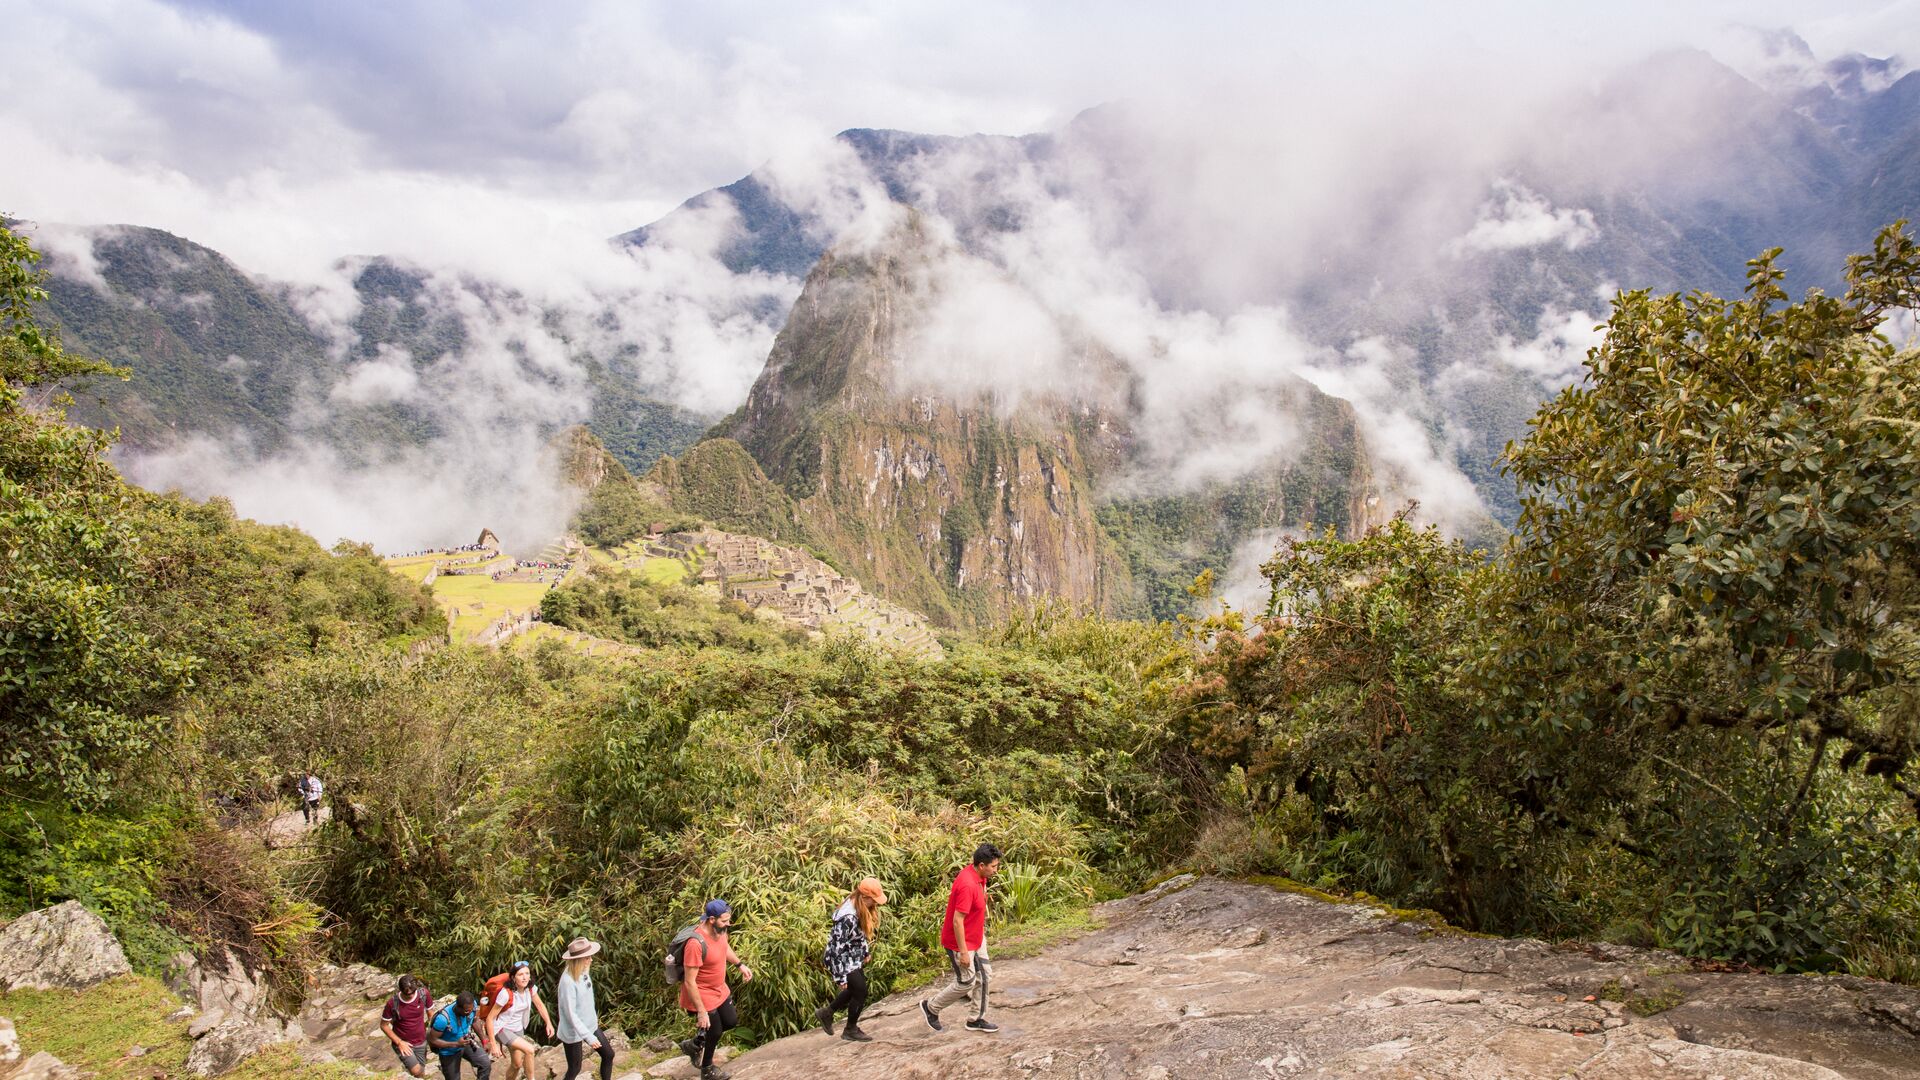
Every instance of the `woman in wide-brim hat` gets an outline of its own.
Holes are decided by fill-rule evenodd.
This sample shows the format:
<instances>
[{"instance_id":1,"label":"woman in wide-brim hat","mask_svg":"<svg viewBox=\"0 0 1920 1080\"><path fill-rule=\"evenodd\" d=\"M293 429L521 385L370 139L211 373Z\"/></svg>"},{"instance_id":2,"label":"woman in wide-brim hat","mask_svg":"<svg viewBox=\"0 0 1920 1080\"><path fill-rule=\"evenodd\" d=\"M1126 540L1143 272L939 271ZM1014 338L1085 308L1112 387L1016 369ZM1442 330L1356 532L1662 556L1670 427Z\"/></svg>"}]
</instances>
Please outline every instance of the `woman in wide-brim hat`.
<instances>
[{"instance_id":1,"label":"woman in wide-brim hat","mask_svg":"<svg viewBox=\"0 0 1920 1080\"><path fill-rule=\"evenodd\" d=\"M872 1039L858 1027L858 1020L866 1002L869 989L864 967L871 955L879 910L888 901L878 878L868 877L860 882L835 913L824 959L830 975L840 990L833 1000L815 1012L816 1019L829 1036L833 1034L833 1018L836 1012L845 1009L847 1018L841 1037L847 1041L864 1042Z\"/></svg>"},{"instance_id":2,"label":"woman in wide-brim hat","mask_svg":"<svg viewBox=\"0 0 1920 1080\"><path fill-rule=\"evenodd\" d=\"M574 1080L580 1073L586 1052L594 1051L600 1056L599 1080L611 1080L615 1055L606 1034L599 1026L590 969L593 957L601 951L601 945L583 937L574 939L560 957L565 966L556 986L556 1004L559 1014L557 1037L562 1044L568 1067L565 1080Z\"/></svg>"}]
</instances>

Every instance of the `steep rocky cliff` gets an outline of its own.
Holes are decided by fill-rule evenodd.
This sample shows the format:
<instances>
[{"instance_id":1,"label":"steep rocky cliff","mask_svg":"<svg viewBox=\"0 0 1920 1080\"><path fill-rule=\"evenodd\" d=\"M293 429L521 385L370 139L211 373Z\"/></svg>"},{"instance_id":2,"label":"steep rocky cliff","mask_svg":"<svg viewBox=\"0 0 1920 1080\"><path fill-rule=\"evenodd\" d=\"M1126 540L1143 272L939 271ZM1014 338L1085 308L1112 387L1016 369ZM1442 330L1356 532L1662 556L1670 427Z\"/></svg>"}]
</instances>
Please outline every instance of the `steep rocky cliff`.
<instances>
[{"instance_id":1,"label":"steep rocky cliff","mask_svg":"<svg viewBox=\"0 0 1920 1080\"><path fill-rule=\"evenodd\" d=\"M946 284L941 268L950 251L912 216L881 245L828 252L815 266L746 403L681 462L664 464L653 475L677 506L743 528L782 528L790 513L794 531L880 593L947 623L981 623L1040 597L1128 614L1170 614L1184 597L1176 587L1206 565L1221 568L1239 543L1262 531L1314 522L1349 530L1361 522L1372 479L1352 409L1300 382L1285 391L1306 450L1259 464L1240 479L1181 489L1143 487L1131 470L1136 442L1128 424L1139 390L1123 365L1093 345L1071 344L1043 392L1000 393L994 385L947 379L924 363L918 334ZM709 455L732 463L713 484L688 483L689 465ZM740 445L782 496L767 495L725 446Z\"/></svg>"}]
</instances>

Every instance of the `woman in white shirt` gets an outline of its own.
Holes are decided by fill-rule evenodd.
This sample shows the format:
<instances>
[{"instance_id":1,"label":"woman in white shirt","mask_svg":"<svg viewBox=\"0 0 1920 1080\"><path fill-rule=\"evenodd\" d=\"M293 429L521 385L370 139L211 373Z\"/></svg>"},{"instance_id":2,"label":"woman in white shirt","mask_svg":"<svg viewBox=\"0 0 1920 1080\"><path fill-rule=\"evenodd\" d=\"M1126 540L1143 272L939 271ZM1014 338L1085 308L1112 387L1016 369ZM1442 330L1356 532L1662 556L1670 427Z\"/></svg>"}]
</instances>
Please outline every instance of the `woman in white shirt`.
<instances>
[{"instance_id":1,"label":"woman in white shirt","mask_svg":"<svg viewBox=\"0 0 1920 1080\"><path fill-rule=\"evenodd\" d=\"M534 985L530 967L526 961L516 961L510 966L507 982L496 995L497 999L482 1003L482 1029L491 1041L489 1052L506 1058L505 1080L515 1080L516 1076L533 1077L537 1045L526 1033L531 1012L538 1010L550 1038L554 1031L554 1022Z\"/></svg>"}]
</instances>

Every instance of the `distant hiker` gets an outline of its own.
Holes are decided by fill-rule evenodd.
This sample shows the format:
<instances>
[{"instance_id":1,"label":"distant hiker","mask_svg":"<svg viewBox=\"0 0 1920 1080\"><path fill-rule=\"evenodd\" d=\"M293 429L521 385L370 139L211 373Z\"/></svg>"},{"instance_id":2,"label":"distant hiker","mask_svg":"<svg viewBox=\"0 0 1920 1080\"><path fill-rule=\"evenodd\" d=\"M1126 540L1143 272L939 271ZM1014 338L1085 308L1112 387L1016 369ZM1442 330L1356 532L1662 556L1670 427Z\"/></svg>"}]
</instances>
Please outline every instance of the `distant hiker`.
<instances>
[{"instance_id":1,"label":"distant hiker","mask_svg":"<svg viewBox=\"0 0 1920 1080\"><path fill-rule=\"evenodd\" d=\"M556 987L556 1005L559 1015L556 1035L562 1044L568 1067L564 1080L574 1080L579 1076L585 1054L590 1051L599 1054L599 1080L612 1080L614 1053L607 1036L598 1023L593 986L589 972L593 958L602 946L586 938L575 938L561 958L566 965Z\"/></svg>"},{"instance_id":2,"label":"distant hiker","mask_svg":"<svg viewBox=\"0 0 1920 1080\"><path fill-rule=\"evenodd\" d=\"M731 948L729 938L733 912L726 900L714 899L706 904L704 914L692 937L683 945L682 964L685 973L680 989L680 1006L695 1018L699 1033L678 1046L700 1070L702 1080L726 1080L731 1075L716 1068L713 1059L724 1032L740 1025L726 977L727 966L739 966L742 982L752 981L752 971Z\"/></svg>"},{"instance_id":3,"label":"distant hiker","mask_svg":"<svg viewBox=\"0 0 1920 1080\"><path fill-rule=\"evenodd\" d=\"M986 1033L997 1032L999 1027L986 1019L988 988L991 970L985 938L987 907L986 883L1000 870L1002 854L992 843L983 843L977 848L971 864L960 871L953 882L941 930L942 945L947 954L955 981L930 1000L922 999L920 1006L926 1024L935 1031L944 1030L938 1014L951 1005L970 998L975 1002L975 1016L964 1024L967 1030Z\"/></svg>"},{"instance_id":4,"label":"distant hiker","mask_svg":"<svg viewBox=\"0 0 1920 1080\"><path fill-rule=\"evenodd\" d=\"M320 804L324 788L321 780L312 771L307 771L297 785L301 799L303 816L306 823L311 826L318 819Z\"/></svg>"},{"instance_id":5,"label":"distant hiker","mask_svg":"<svg viewBox=\"0 0 1920 1080\"><path fill-rule=\"evenodd\" d=\"M398 979L396 993L388 999L381 1014L380 1029L390 1041L403 1068L414 1077L424 1077L428 1054L426 1018L432 999L423 982L410 973Z\"/></svg>"},{"instance_id":6,"label":"distant hiker","mask_svg":"<svg viewBox=\"0 0 1920 1080\"><path fill-rule=\"evenodd\" d=\"M847 1019L841 1038L858 1042L872 1041L859 1027L858 1022L868 996L868 982L863 966L870 957L879 908L887 903L880 881L872 876L862 880L834 914L824 959L829 975L840 988L838 995L815 1013L815 1018L829 1036L833 1035L833 1019L835 1012L845 1009Z\"/></svg>"},{"instance_id":7,"label":"distant hiker","mask_svg":"<svg viewBox=\"0 0 1920 1080\"><path fill-rule=\"evenodd\" d=\"M504 1080L515 1080L516 1074L532 1079L537 1045L526 1033L531 1013L537 1010L545 1025L548 1037L552 1037L555 1030L554 1022L533 983L531 968L527 961L519 960L509 965L507 972L489 981L481 1003L481 1028L489 1053L505 1057L506 1065Z\"/></svg>"},{"instance_id":8,"label":"distant hiker","mask_svg":"<svg viewBox=\"0 0 1920 1080\"><path fill-rule=\"evenodd\" d=\"M490 1080L493 1059L482 1046L480 1034L475 1031L475 1021L478 1015L474 996L471 991L459 991L453 1004L437 1013L432 1019L428 1034L429 1045L438 1055L444 1080L459 1080L462 1061L473 1063L478 1080Z\"/></svg>"}]
</instances>

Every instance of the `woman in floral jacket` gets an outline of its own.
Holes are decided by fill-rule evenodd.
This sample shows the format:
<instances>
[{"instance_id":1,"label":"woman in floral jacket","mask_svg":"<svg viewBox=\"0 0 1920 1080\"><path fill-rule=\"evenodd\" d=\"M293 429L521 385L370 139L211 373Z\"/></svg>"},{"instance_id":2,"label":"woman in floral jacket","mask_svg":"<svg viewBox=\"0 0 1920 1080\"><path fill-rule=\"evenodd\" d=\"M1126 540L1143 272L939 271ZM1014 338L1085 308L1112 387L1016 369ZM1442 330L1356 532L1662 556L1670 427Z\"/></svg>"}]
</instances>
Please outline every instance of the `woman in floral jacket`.
<instances>
[{"instance_id":1,"label":"woman in floral jacket","mask_svg":"<svg viewBox=\"0 0 1920 1080\"><path fill-rule=\"evenodd\" d=\"M871 1037L858 1028L858 1019L868 997L868 983L863 967L870 957L879 907L888 902L877 878L868 877L862 880L850 896L835 912L824 960L830 976L840 989L838 995L814 1014L827 1035L833 1035L833 1015L844 1008L847 1018L841 1038L857 1042L871 1041Z\"/></svg>"}]
</instances>

